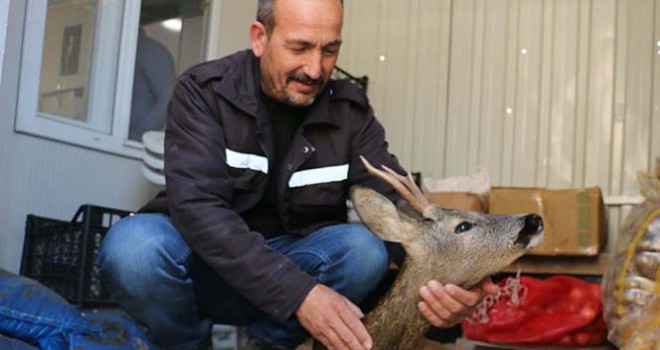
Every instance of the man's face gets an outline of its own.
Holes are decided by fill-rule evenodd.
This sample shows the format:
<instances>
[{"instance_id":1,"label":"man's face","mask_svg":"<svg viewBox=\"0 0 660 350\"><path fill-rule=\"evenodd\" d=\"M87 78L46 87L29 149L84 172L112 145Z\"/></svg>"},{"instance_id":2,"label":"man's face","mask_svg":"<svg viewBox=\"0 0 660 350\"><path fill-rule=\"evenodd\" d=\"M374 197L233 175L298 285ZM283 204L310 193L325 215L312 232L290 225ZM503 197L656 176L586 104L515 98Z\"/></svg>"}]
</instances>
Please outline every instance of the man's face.
<instances>
[{"instance_id":1,"label":"man's face","mask_svg":"<svg viewBox=\"0 0 660 350\"><path fill-rule=\"evenodd\" d=\"M260 57L261 73L261 87L266 94L275 99L293 106L310 106L323 89L331 75L336 62L341 44L342 8L339 0L277 0L274 9L275 25L269 36L260 22L253 23L251 30L252 49L256 56Z\"/></svg>"}]
</instances>

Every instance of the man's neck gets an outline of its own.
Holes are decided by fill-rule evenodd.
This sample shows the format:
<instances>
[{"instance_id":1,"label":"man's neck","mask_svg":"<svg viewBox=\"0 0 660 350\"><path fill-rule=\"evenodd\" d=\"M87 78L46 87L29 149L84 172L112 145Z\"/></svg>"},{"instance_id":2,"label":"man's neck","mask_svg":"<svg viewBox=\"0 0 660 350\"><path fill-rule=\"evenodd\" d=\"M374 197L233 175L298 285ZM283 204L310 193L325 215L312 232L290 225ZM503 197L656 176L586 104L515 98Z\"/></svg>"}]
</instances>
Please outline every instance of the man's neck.
<instances>
[{"instance_id":1,"label":"man's neck","mask_svg":"<svg viewBox=\"0 0 660 350\"><path fill-rule=\"evenodd\" d=\"M266 105L267 109L273 110L279 112L283 112L297 114L303 113L309 110L309 106L296 106L288 103L284 101L279 100L271 96L262 89L261 91L262 98Z\"/></svg>"}]
</instances>

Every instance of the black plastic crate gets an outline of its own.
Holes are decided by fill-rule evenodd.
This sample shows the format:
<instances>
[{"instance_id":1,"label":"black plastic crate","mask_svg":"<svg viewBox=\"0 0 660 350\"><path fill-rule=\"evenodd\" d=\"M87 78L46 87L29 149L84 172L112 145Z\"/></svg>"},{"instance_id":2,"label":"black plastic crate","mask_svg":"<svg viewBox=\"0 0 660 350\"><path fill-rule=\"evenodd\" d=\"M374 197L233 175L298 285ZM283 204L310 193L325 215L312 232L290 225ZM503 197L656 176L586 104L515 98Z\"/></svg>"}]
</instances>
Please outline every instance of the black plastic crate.
<instances>
[{"instance_id":1,"label":"black plastic crate","mask_svg":"<svg viewBox=\"0 0 660 350\"><path fill-rule=\"evenodd\" d=\"M109 295L101 283L97 261L101 241L111 226L131 212L90 205L82 205L70 222L31 215L27 215L26 230L21 267L21 275L35 279L58 293L72 303L81 306L100 306L112 304Z\"/></svg>"}]
</instances>

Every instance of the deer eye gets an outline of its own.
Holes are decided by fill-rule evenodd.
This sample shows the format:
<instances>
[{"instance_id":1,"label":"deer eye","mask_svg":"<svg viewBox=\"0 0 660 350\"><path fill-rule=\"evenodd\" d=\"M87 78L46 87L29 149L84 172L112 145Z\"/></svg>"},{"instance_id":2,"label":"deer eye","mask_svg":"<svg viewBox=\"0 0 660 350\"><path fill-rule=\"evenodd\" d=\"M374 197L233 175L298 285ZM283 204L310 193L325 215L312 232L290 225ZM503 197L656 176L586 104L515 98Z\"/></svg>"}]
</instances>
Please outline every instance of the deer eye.
<instances>
[{"instance_id":1,"label":"deer eye","mask_svg":"<svg viewBox=\"0 0 660 350\"><path fill-rule=\"evenodd\" d=\"M473 226L471 223L467 222L461 222L455 229L455 233L458 234L465 232L470 230Z\"/></svg>"}]
</instances>

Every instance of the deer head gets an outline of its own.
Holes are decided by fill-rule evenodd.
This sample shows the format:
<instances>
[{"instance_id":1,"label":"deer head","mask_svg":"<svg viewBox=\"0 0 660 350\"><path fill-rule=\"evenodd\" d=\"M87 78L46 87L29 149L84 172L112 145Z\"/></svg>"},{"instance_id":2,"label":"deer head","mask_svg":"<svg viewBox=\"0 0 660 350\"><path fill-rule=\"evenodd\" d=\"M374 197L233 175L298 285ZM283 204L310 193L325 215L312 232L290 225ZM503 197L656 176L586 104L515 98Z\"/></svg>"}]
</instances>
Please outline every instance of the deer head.
<instances>
[{"instance_id":1,"label":"deer head","mask_svg":"<svg viewBox=\"0 0 660 350\"><path fill-rule=\"evenodd\" d=\"M516 260L528 249L541 242L543 234L542 218L536 214L509 216L493 216L480 213L441 208L430 204L415 184L409 172L405 178L384 166L382 171L375 168L365 159L361 158L369 172L389 183L407 200L408 204L398 207L385 197L370 189L356 186L351 189L351 197L357 212L364 224L375 234L385 240L401 243L408 255L394 285L388 294L372 312L368 314L365 323L374 339L374 349L414 349L414 342L428 328L416 309L419 288L433 278L444 284L449 283L469 288L491 274L496 273Z\"/></svg>"}]
</instances>

